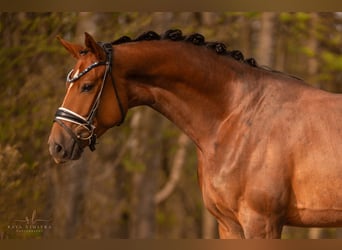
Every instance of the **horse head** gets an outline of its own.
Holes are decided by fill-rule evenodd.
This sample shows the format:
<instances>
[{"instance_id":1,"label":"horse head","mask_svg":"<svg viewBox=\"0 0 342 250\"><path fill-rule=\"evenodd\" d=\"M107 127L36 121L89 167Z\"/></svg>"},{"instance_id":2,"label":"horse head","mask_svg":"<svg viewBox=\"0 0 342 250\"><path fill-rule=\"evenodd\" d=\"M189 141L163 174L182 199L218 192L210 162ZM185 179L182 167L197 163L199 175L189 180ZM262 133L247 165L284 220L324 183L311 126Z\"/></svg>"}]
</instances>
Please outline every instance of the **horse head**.
<instances>
[{"instance_id":1,"label":"horse head","mask_svg":"<svg viewBox=\"0 0 342 250\"><path fill-rule=\"evenodd\" d=\"M66 93L62 105L57 109L49 139L49 150L56 163L79 159L85 147L89 146L90 150L95 150L96 138L102 135L106 130L115 125L119 125L123 122L127 108L127 103L122 86L121 88L115 83L112 69L113 57L112 43L98 43L87 33L85 33L85 46L83 46L71 43L59 37L58 40L77 61L74 67L67 76L66 83Z\"/></svg>"}]
</instances>

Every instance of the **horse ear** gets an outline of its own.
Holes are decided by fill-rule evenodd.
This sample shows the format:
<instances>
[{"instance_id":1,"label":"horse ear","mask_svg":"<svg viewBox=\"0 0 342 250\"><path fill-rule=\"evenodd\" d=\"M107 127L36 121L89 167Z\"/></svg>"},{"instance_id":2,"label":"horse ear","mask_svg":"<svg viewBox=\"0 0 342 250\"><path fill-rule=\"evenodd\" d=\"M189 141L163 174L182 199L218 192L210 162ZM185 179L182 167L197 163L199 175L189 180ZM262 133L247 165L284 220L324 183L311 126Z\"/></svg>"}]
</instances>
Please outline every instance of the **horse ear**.
<instances>
[{"instance_id":1,"label":"horse ear","mask_svg":"<svg viewBox=\"0 0 342 250\"><path fill-rule=\"evenodd\" d=\"M57 38L62 45L77 59L80 57L80 51L84 48L81 45L73 44L63 39L59 36L57 36Z\"/></svg>"},{"instance_id":2,"label":"horse ear","mask_svg":"<svg viewBox=\"0 0 342 250\"><path fill-rule=\"evenodd\" d=\"M88 49L93 53L94 53L97 58L101 61L104 61L106 59L106 55L103 49L94 39L91 35L86 32L85 33L85 44Z\"/></svg>"}]
</instances>

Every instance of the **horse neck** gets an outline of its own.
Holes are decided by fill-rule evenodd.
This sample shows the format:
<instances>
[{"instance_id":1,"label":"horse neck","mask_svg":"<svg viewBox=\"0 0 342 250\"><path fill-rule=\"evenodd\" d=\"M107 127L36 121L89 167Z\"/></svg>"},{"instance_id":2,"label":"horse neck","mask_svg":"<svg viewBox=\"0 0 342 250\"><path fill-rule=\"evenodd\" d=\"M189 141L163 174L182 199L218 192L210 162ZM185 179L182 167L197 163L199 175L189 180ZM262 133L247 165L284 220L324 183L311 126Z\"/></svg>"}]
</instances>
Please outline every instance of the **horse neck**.
<instances>
[{"instance_id":1,"label":"horse neck","mask_svg":"<svg viewBox=\"0 0 342 250\"><path fill-rule=\"evenodd\" d=\"M218 55L208 49L183 42L159 41L151 41L149 42L141 42L118 45L115 49L114 71L115 77L121 81L127 90L129 107L141 105L147 105L161 113L174 123L181 129L201 148L214 136L221 123L229 114L230 110L241 97L243 91L238 85L237 75L230 64L236 65L241 64L228 57Z\"/></svg>"}]
</instances>

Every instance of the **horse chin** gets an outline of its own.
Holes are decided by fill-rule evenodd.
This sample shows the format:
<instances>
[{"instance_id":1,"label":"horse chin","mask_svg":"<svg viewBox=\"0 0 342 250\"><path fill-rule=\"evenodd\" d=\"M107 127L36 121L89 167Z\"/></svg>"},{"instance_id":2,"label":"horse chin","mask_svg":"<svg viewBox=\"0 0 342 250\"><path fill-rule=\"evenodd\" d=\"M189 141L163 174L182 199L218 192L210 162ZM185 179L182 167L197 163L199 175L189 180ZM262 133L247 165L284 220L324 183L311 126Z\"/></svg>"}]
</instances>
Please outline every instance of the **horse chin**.
<instances>
[{"instance_id":1,"label":"horse chin","mask_svg":"<svg viewBox=\"0 0 342 250\"><path fill-rule=\"evenodd\" d=\"M69 160L54 158L53 156L53 159L55 163L60 165L61 164L67 163L68 161Z\"/></svg>"}]
</instances>

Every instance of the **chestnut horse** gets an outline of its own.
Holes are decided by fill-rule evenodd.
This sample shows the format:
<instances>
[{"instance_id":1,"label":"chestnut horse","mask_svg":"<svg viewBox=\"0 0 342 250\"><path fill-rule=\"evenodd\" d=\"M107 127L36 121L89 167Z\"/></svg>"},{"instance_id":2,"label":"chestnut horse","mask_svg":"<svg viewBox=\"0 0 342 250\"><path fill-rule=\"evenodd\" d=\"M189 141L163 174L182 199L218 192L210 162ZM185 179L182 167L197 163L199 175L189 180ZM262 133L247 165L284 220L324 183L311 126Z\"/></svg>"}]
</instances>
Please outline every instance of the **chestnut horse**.
<instances>
[{"instance_id":1,"label":"chestnut horse","mask_svg":"<svg viewBox=\"0 0 342 250\"><path fill-rule=\"evenodd\" d=\"M228 51L222 43L207 43L199 33L184 37L179 30L170 30L161 36L153 32L147 32L133 40L125 36L111 43L97 43L89 34L85 33L85 46L76 45L59 38L62 45L78 60L67 78L67 92L61 107L57 110L49 141L49 150L56 163L79 159L84 148L88 146L94 151L96 139L108 129L122 123L128 109L140 105L147 105L164 115L186 133L197 146L199 182L205 205L218 221L220 238L280 238L283 225L314 227L342 226L342 96L313 88L297 78L278 72L259 67L253 59L245 60L240 51Z\"/></svg>"}]
</instances>

